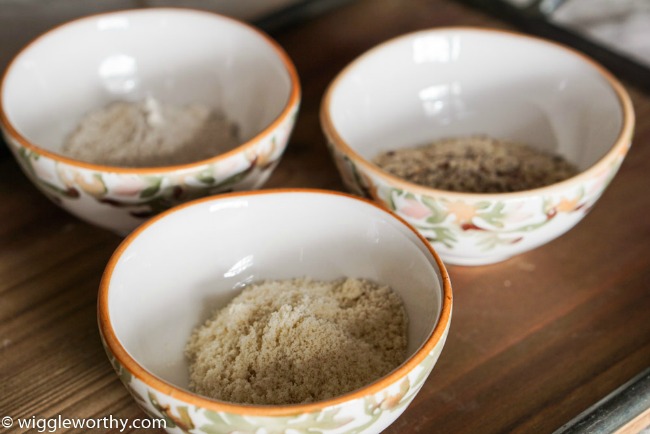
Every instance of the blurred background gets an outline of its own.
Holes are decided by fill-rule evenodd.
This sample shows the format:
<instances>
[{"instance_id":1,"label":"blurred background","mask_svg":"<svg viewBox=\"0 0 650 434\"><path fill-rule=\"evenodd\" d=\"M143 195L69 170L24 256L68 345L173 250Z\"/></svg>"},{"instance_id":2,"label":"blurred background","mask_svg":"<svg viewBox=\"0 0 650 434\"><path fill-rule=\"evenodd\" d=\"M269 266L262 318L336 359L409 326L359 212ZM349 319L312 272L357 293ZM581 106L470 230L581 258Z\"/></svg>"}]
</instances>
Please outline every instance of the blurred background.
<instances>
[{"instance_id":1,"label":"blurred background","mask_svg":"<svg viewBox=\"0 0 650 434\"><path fill-rule=\"evenodd\" d=\"M650 0L448 0L466 4L514 25L522 31L555 40L572 46L590 55L620 77L646 91L650 91ZM8 63L18 50L36 36L57 25L75 18L95 13L130 8L161 7L188 7L216 12L247 21L271 33L295 23L303 21L348 2L365 0L102 0L98 1L78 0L0 0L0 72L4 71ZM0 139L0 157L8 155L8 151ZM394 0L396 6L409 0Z\"/></svg>"},{"instance_id":2,"label":"blurred background","mask_svg":"<svg viewBox=\"0 0 650 434\"><path fill-rule=\"evenodd\" d=\"M650 91L650 0L457 0L463 3L482 9L500 19L510 22L524 31L555 40L577 48L599 61L614 73L646 91Z\"/></svg>"},{"instance_id":3,"label":"blurred background","mask_svg":"<svg viewBox=\"0 0 650 434\"><path fill-rule=\"evenodd\" d=\"M57 25L75 18L96 13L124 9L152 7L187 7L217 12L257 24L269 31L282 26L321 12L342 3L347 0L139 0L102 0L98 1L78 0L0 0L0 70L4 71L7 64L16 52L34 37Z\"/></svg>"},{"instance_id":4,"label":"blurred background","mask_svg":"<svg viewBox=\"0 0 650 434\"><path fill-rule=\"evenodd\" d=\"M650 0L451 0L471 5L519 27L523 31L558 40L580 49L603 63L614 72L646 88L650 87ZM0 71L4 70L8 62L19 49L35 36L58 24L82 16L95 13L128 8L179 6L214 11L251 22L270 32L282 27L313 16L347 2L364 0L102 0L98 1L78 0L0 0ZM394 0L397 4L409 0Z\"/></svg>"}]
</instances>

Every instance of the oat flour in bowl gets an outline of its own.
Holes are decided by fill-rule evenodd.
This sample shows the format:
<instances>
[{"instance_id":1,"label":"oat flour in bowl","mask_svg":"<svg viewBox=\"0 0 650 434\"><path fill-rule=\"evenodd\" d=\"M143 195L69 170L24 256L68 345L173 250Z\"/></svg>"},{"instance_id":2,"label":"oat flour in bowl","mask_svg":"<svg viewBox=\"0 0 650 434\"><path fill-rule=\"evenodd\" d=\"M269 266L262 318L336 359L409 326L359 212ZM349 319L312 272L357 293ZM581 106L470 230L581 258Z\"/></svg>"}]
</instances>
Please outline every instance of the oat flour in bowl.
<instances>
[{"instance_id":1,"label":"oat flour in bowl","mask_svg":"<svg viewBox=\"0 0 650 434\"><path fill-rule=\"evenodd\" d=\"M75 159L96 164L125 167L146 167L165 166L189 163L212 157L230 150L239 144L238 127L221 112L202 104L175 105L164 103L150 97L140 102L114 102L99 110L88 113L80 122L76 129L69 135L62 148L64 154Z\"/></svg>"}]
</instances>

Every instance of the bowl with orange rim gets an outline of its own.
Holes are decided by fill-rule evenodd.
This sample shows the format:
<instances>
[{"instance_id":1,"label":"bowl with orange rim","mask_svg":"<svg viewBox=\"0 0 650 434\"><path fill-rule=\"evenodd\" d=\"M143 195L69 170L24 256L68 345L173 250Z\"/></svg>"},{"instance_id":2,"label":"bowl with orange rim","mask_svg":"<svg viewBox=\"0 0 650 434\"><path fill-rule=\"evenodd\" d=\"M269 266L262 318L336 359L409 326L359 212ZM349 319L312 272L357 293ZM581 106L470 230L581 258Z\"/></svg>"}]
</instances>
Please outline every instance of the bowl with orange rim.
<instances>
[{"instance_id":1,"label":"bowl with orange rim","mask_svg":"<svg viewBox=\"0 0 650 434\"><path fill-rule=\"evenodd\" d=\"M423 386L442 351L450 325L452 305L451 285L442 261L422 236L401 219L370 201L346 194L320 190L282 189L234 193L199 199L176 207L150 219L125 238L108 263L100 287L98 301L98 321L103 343L115 370L138 404L153 418L164 420L168 431L201 433L318 432L329 434L381 432L401 414ZM251 282L266 279L285 279L304 276L324 280L350 277L371 279L390 286L402 299L408 319L408 349L404 361L387 374L360 388L324 400L283 405L247 405L217 400L192 392L188 385L188 365L184 349L193 328L205 321L211 310L224 306Z\"/></svg>"},{"instance_id":2,"label":"bowl with orange rim","mask_svg":"<svg viewBox=\"0 0 650 434\"><path fill-rule=\"evenodd\" d=\"M257 189L266 181L281 157L295 122L300 102L300 85L293 63L281 47L267 35L245 23L209 12L178 8L153 8L103 13L68 22L41 35L20 51L7 68L1 83L0 121L8 145L26 175L46 196L79 218L121 234L127 233L152 215L188 200L225 191ZM117 101L139 101L148 97L173 106L200 104L222 111L238 128L237 144L214 154L204 154L197 160L166 160L164 164L125 166L78 159L62 151L67 138L85 116Z\"/></svg>"},{"instance_id":3,"label":"bowl with orange rim","mask_svg":"<svg viewBox=\"0 0 650 434\"><path fill-rule=\"evenodd\" d=\"M545 244L574 227L596 203L620 167L631 143L634 124L634 111L627 91L612 74L583 54L551 41L507 31L466 27L423 29L382 43L358 57L340 72L327 89L321 105L321 123L333 157L344 183L353 192L371 198L407 220L428 239L448 264L483 265L502 261ZM454 190L418 183L383 169L375 162L378 154L426 145L433 142L477 135L522 144L539 151L561 157L576 166L576 172L567 178L520 190L492 192ZM450 156L449 165L458 162Z\"/></svg>"}]
</instances>

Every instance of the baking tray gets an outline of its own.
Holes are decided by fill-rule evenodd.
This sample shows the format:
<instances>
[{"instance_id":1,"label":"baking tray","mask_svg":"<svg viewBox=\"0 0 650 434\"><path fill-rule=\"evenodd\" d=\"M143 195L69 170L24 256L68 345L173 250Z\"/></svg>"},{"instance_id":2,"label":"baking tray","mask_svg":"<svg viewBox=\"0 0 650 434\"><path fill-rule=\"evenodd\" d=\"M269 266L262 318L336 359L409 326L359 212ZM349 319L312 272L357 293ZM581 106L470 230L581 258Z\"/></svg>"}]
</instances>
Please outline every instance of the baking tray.
<instances>
[{"instance_id":1,"label":"baking tray","mask_svg":"<svg viewBox=\"0 0 650 434\"><path fill-rule=\"evenodd\" d=\"M557 41L573 47L595 59L620 78L638 87L645 92L650 92L650 56L640 57L625 43L625 38L616 37L625 34L623 27L616 31L617 21L621 26L630 24L621 15L628 6L627 17L632 17L637 21L635 27L638 33L635 38L650 47L650 3L646 0L601 0L597 6L593 0L454 0L486 12L519 28L521 31ZM574 13L573 17L566 13L570 7L577 11L577 1L585 9L581 17ZM596 26L602 28L604 24L611 26L608 37L599 36ZM609 5L611 11L609 17L605 5Z\"/></svg>"}]
</instances>

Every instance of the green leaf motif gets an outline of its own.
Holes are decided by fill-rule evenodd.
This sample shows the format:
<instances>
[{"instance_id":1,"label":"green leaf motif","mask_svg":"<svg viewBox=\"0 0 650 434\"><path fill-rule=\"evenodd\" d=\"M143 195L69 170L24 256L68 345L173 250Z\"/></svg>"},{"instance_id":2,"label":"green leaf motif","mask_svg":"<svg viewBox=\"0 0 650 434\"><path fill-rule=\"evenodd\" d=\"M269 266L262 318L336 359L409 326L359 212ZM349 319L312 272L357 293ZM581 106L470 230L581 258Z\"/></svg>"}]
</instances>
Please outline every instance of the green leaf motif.
<instances>
[{"instance_id":1,"label":"green leaf motif","mask_svg":"<svg viewBox=\"0 0 650 434\"><path fill-rule=\"evenodd\" d=\"M122 383L128 387L133 377L131 373L126 369L124 367L111 353L107 351L109 361L111 365L117 374ZM105 342L102 337L102 344L106 349L107 347Z\"/></svg>"},{"instance_id":2,"label":"green leaf motif","mask_svg":"<svg viewBox=\"0 0 650 434\"><path fill-rule=\"evenodd\" d=\"M498 235L493 233L488 232L483 238L476 243L479 247L480 246L482 251L486 251L490 250L494 248L498 245L500 240Z\"/></svg>"},{"instance_id":3,"label":"green leaf motif","mask_svg":"<svg viewBox=\"0 0 650 434\"><path fill-rule=\"evenodd\" d=\"M435 243L440 243L444 244L447 248L452 248L457 241L456 237L451 229L444 227L431 227L419 226L415 225L416 229L420 230L430 242Z\"/></svg>"},{"instance_id":4,"label":"green leaf motif","mask_svg":"<svg viewBox=\"0 0 650 434\"><path fill-rule=\"evenodd\" d=\"M143 190L140 194L140 198L150 198L157 194L161 187L163 177L159 176L150 176L145 178L149 186Z\"/></svg>"},{"instance_id":5,"label":"green leaf motif","mask_svg":"<svg viewBox=\"0 0 650 434\"><path fill-rule=\"evenodd\" d=\"M431 211L431 216L428 217L426 221L431 224L440 224L445 221L449 214L445 210L437 201L426 196L422 196L421 200L424 205Z\"/></svg>"},{"instance_id":6,"label":"green leaf motif","mask_svg":"<svg viewBox=\"0 0 650 434\"><path fill-rule=\"evenodd\" d=\"M212 171L211 169L205 169L196 176L196 179L203 184L210 185L214 184L216 182L216 178L213 176Z\"/></svg>"},{"instance_id":7,"label":"green leaf motif","mask_svg":"<svg viewBox=\"0 0 650 434\"><path fill-rule=\"evenodd\" d=\"M504 245L513 244L519 240L520 240L520 237L510 238L512 237L502 237L499 233L489 232L485 232L485 234L477 243L478 246L480 246L482 251L487 251L492 249L499 245Z\"/></svg>"},{"instance_id":8,"label":"green leaf motif","mask_svg":"<svg viewBox=\"0 0 650 434\"><path fill-rule=\"evenodd\" d=\"M497 202L491 210L479 213L477 213L477 216L490 224L498 228L504 227L503 220L508 216L504 211L506 205L502 202Z\"/></svg>"},{"instance_id":9,"label":"green leaf motif","mask_svg":"<svg viewBox=\"0 0 650 434\"><path fill-rule=\"evenodd\" d=\"M121 365L118 363L119 366L118 375L123 384L127 385L131 383L132 378L132 374L126 369Z\"/></svg>"},{"instance_id":10,"label":"green leaf motif","mask_svg":"<svg viewBox=\"0 0 650 434\"><path fill-rule=\"evenodd\" d=\"M507 233L526 232L530 232L543 226L547 224L550 221L546 219L538 223L529 224L527 225L521 226L513 230L508 231L502 233Z\"/></svg>"},{"instance_id":11,"label":"green leaf motif","mask_svg":"<svg viewBox=\"0 0 650 434\"><path fill-rule=\"evenodd\" d=\"M38 161L36 160L40 159L40 154L22 147L20 148L19 149L19 154L22 159L26 162L28 162L31 160Z\"/></svg>"},{"instance_id":12,"label":"green leaf motif","mask_svg":"<svg viewBox=\"0 0 650 434\"><path fill-rule=\"evenodd\" d=\"M247 177L256 167L256 163L254 161L249 167L242 171L230 176L230 177L226 178L215 185L214 188L222 188L233 185L241 181Z\"/></svg>"},{"instance_id":13,"label":"green leaf motif","mask_svg":"<svg viewBox=\"0 0 650 434\"><path fill-rule=\"evenodd\" d=\"M365 414L370 417L363 425L356 427L348 434L357 434L361 433L366 430L378 421L382 414L382 410L380 408L381 403L376 401L374 395L365 399Z\"/></svg>"},{"instance_id":14,"label":"green leaf motif","mask_svg":"<svg viewBox=\"0 0 650 434\"><path fill-rule=\"evenodd\" d=\"M34 162L38 161L40 155L32 151L25 148L19 148L18 153L19 158L18 161L22 167L35 183L57 195L72 199L80 197L77 189L73 188L65 189L66 188L61 188L47 181L45 181L38 177L34 168Z\"/></svg>"},{"instance_id":15,"label":"green leaf motif","mask_svg":"<svg viewBox=\"0 0 650 434\"><path fill-rule=\"evenodd\" d=\"M397 207L394 198L394 194L398 196L401 192L400 190L394 189L389 189L387 192L385 199L391 211L396 211Z\"/></svg>"}]
</instances>

